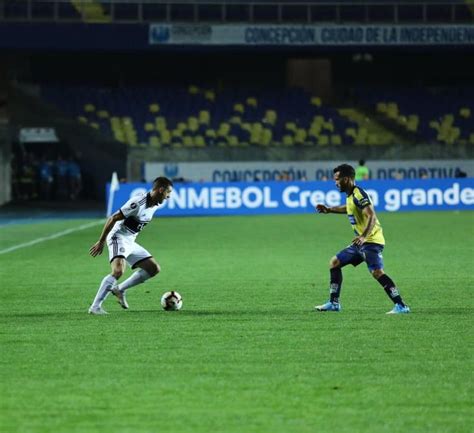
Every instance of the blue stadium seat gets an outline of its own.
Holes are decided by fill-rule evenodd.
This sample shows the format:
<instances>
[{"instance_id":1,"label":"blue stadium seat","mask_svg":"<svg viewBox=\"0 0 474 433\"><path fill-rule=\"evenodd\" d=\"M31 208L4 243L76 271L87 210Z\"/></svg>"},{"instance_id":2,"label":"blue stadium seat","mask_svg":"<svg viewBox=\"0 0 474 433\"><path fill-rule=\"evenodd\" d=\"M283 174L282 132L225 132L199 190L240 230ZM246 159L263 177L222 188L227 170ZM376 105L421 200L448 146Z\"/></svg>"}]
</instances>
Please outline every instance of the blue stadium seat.
<instances>
[{"instance_id":1,"label":"blue stadium seat","mask_svg":"<svg viewBox=\"0 0 474 433\"><path fill-rule=\"evenodd\" d=\"M327 5L315 5L311 7L311 14L313 22L328 22L335 21L337 17L336 9L334 7Z\"/></svg>"},{"instance_id":2,"label":"blue stadium seat","mask_svg":"<svg viewBox=\"0 0 474 433\"><path fill-rule=\"evenodd\" d=\"M282 18L283 22L287 22L304 23L308 22L308 9L306 6L298 5L291 5L285 4L282 8Z\"/></svg>"},{"instance_id":3,"label":"blue stadium seat","mask_svg":"<svg viewBox=\"0 0 474 433\"><path fill-rule=\"evenodd\" d=\"M167 18L167 9L166 5L162 4L155 4L143 3L143 18L146 20L156 20L165 21Z\"/></svg>"},{"instance_id":4,"label":"blue stadium seat","mask_svg":"<svg viewBox=\"0 0 474 433\"><path fill-rule=\"evenodd\" d=\"M219 5L211 5L213 4L207 5L198 5L198 15L199 21L210 22L220 22L222 19L222 7Z\"/></svg>"},{"instance_id":5,"label":"blue stadium seat","mask_svg":"<svg viewBox=\"0 0 474 433\"><path fill-rule=\"evenodd\" d=\"M227 4L226 7L226 17L227 21L232 22L244 22L248 21L249 13L249 6L247 5L239 5Z\"/></svg>"},{"instance_id":6,"label":"blue stadium seat","mask_svg":"<svg viewBox=\"0 0 474 433\"><path fill-rule=\"evenodd\" d=\"M54 2L49 1L51 2L32 2L32 18L35 19L53 19L54 17Z\"/></svg>"}]
</instances>

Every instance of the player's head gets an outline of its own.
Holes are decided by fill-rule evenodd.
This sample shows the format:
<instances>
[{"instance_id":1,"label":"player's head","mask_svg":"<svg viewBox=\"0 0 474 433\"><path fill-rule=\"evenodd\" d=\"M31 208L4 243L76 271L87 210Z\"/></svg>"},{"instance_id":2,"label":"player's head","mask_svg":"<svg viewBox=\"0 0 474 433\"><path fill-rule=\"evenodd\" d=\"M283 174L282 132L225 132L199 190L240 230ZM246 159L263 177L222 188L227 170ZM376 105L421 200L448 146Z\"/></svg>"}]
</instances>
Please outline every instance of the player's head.
<instances>
[{"instance_id":1,"label":"player's head","mask_svg":"<svg viewBox=\"0 0 474 433\"><path fill-rule=\"evenodd\" d=\"M171 194L173 188L173 184L171 180L165 177L157 177L153 182L152 189L150 193L151 197L154 204L161 204L165 200L169 198Z\"/></svg>"},{"instance_id":2,"label":"player's head","mask_svg":"<svg viewBox=\"0 0 474 433\"><path fill-rule=\"evenodd\" d=\"M334 180L339 191L344 192L350 192L354 184L355 174L355 169L351 165L345 164L341 164L333 169L334 176Z\"/></svg>"}]
</instances>

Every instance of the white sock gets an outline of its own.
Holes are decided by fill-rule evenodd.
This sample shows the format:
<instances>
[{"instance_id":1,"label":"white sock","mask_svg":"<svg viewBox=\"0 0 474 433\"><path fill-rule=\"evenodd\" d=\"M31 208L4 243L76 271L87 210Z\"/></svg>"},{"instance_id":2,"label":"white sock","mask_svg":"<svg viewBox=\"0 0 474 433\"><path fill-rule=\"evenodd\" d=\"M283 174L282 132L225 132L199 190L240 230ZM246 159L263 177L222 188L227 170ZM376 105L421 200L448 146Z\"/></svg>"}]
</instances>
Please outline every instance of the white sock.
<instances>
[{"instance_id":1,"label":"white sock","mask_svg":"<svg viewBox=\"0 0 474 433\"><path fill-rule=\"evenodd\" d=\"M107 275L107 276L103 278L103 279L96 295L93 302L92 307L100 307L105 299L108 295L110 293L110 289L115 285L117 281L115 277L111 275Z\"/></svg>"},{"instance_id":2,"label":"white sock","mask_svg":"<svg viewBox=\"0 0 474 433\"><path fill-rule=\"evenodd\" d=\"M123 292L128 289L136 285L140 284L144 282L151 277L145 270L141 269L139 269L134 273L127 279L118 285L119 290Z\"/></svg>"}]
</instances>

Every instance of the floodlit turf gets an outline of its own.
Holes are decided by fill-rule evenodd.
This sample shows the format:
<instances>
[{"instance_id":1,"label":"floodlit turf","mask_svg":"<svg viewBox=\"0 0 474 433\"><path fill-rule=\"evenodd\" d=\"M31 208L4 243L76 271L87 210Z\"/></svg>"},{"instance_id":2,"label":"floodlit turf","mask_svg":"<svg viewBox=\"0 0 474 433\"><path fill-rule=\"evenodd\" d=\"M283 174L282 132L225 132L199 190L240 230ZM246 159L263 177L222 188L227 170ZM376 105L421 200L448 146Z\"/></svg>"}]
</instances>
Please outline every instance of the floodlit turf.
<instances>
[{"instance_id":1,"label":"floodlit turf","mask_svg":"<svg viewBox=\"0 0 474 433\"><path fill-rule=\"evenodd\" d=\"M140 243L154 253L162 267L161 275L129 291L130 311L122 311L113 298L106 301L107 317L92 317L85 313L101 279L109 270L107 257L89 258L88 249L98 236L100 225L0 256L1 371L0 426L1 433L182 432L262 433L347 432L460 433L472 431L472 315L474 212L380 214L388 243L384 255L387 272L397 283L414 313L403 316L385 316L392 304L364 266L345 268L341 313L313 313L313 305L327 300L328 259L351 240L351 230L345 216L331 215L189 218L156 218L139 237ZM82 220L0 227L0 250L86 223ZM181 292L185 303L181 312L165 312L159 308L160 295L169 289Z\"/></svg>"}]
</instances>

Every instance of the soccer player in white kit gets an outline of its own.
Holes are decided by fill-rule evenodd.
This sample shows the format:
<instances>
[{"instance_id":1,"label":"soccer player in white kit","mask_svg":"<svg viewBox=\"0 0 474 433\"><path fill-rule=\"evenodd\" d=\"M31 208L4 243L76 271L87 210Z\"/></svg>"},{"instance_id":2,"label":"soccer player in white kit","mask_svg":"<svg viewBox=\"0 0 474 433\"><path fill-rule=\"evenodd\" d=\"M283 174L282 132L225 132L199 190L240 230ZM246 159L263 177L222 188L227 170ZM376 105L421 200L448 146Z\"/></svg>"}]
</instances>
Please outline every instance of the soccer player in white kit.
<instances>
[{"instance_id":1,"label":"soccer player in white kit","mask_svg":"<svg viewBox=\"0 0 474 433\"><path fill-rule=\"evenodd\" d=\"M111 274L104 277L92 304L89 309L89 314L103 315L108 313L101 307L103 302L110 292L115 295L123 308L128 310L128 304L125 295L126 290L160 273L160 266L149 252L135 241L138 234L151 220L159 205L169 198L173 188L172 181L165 177L159 177L154 180L152 188L148 193L134 196L129 200L115 213L107 219L99 239L90 249L90 256L95 257L101 254L106 242L109 250L109 256L111 267ZM132 269L140 268L121 284L116 284L125 271L126 263L130 265Z\"/></svg>"}]
</instances>

